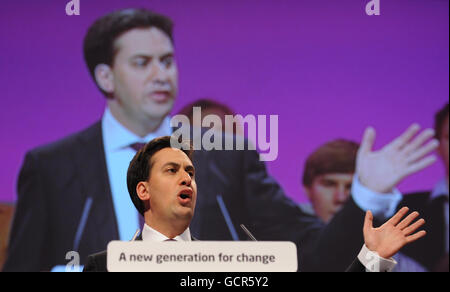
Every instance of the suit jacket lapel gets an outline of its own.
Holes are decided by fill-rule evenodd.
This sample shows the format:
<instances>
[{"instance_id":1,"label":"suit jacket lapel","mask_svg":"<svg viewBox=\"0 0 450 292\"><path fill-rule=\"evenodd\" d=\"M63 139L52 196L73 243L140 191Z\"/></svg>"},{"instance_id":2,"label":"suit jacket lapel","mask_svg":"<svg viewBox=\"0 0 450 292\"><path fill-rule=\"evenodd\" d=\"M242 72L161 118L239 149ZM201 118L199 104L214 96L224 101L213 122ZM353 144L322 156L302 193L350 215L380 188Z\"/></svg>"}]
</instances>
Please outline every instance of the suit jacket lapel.
<instances>
[{"instance_id":1,"label":"suit jacket lapel","mask_svg":"<svg viewBox=\"0 0 450 292\"><path fill-rule=\"evenodd\" d=\"M79 136L80 147L78 147L79 151L77 157L75 157L77 165L77 172L82 185L83 195L86 197L92 197L93 203L86 228L84 236L89 236L90 240L96 238L96 246L102 246L103 250L109 241L119 239L118 230L114 209L107 170L103 141L101 122L98 122Z\"/></svg>"}]
</instances>

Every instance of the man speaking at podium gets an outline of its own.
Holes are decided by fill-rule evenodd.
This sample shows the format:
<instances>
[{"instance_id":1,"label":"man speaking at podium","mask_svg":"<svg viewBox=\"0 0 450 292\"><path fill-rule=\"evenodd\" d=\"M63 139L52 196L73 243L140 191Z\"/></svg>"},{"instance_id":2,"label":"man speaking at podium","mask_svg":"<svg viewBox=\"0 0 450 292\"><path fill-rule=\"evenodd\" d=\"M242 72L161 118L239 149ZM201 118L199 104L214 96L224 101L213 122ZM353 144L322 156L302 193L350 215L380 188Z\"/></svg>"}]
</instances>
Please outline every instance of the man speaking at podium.
<instances>
[{"instance_id":1,"label":"man speaking at podium","mask_svg":"<svg viewBox=\"0 0 450 292\"><path fill-rule=\"evenodd\" d=\"M171 148L170 137L166 136L151 141L138 152L131 162L127 174L127 186L132 201L139 213L144 217L145 221L142 232L137 239L147 241L191 241L192 237L189 228L194 212L197 196L197 187L195 179L195 169L192 162L192 150L186 150ZM106 251L90 257L84 271L106 271Z\"/></svg>"},{"instance_id":2,"label":"man speaking at podium","mask_svg":"<svg viewBox=\"0 0 450 292\"><path fill-rule=\"evenodd\" d=\"M165 136L151 141L136 154L130 164L127 174L127 186L132 201L136 208L145 220L143 230L137 240L150 241L192 241L189 226L194 215L197 196L197 187L195 179L195 169L193 163L193 150L189 147L185 150L171 147L171 137ZM364 224L364 236L365 244L357 258L347 270L353 272L370 270L370 265L367 259L377 258L380 263L378 271L389 271L393 269L396 263L390 258L405 245L426 235L424 231L413 233L424 224L423 218L411 224L418 216L418 212L413 212L401 222L401 218L408 212L408 208L403 208L390 220L379 228L372 228L372 214L368 211ZM84 272L107 272L107 252L90 255Z\"/></svg>"},{"instance_id":3,"label":"man speaking at podium","mask_svg":"<svg viewBox=\"0 0 450 292\"><path fill-rule=\"evenodd\" d=\"M47 271L58 265L67 265L66 254L71 251L79 253L82 265L88 255L104 250L109 241L116 240L129 240L140 226L138 213L129 200L125 180L127 168L137 149L137 143L146 143L155 138L173 134L169 115L178 94L178 72L173 43L172 21L167 17L141 9L128 9L111 13L100 18L89 29L84 42L84 56L93 80L105 97L107 105L102 119L87 129L56 142L33 150L27 154L18 179L18 201L12 229L5 271ZM202 240L245 240L246 234L233 227L245 224L259 240L291 241L298 245L302 269L308 271L342 271L351 263L363 243L361 228L365 211L371 208L366 202L381 201L379 210L372 209L374 216L388 218L395 213L396 202L401 200L401 195L388 194L403 178L426 167L434 161L424 158L435 148L423 146L424 134L412 139L417 131L408 130L387 149L377 152L371 152L375 134L365 136L359 161L361 185L381 194L369 194L355 189L350 200L328 225L324 226L317 218L304 213L287 197L279 184L270 176L256 151L198 151L196 155L197 181L200 189L196 215L190 224L190 230L195 237ZM410 149L407 155L398 155L403 149ZM389 157L396 157L396 161L390 161ZM183 196L182 200L190 201Z\"/></svg>"}]
</instances>

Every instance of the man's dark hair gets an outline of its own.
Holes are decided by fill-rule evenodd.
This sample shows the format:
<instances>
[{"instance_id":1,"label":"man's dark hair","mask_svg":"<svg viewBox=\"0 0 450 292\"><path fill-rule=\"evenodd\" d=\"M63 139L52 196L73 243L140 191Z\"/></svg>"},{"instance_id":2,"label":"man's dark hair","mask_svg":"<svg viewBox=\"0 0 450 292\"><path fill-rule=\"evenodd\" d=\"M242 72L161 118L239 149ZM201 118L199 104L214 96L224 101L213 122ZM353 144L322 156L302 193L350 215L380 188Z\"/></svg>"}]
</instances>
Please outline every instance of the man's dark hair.
<instances>
[{"instance_id":1,"label":"man's dark hair","mask_svg":"<svg viewBox=\"0 0 450 292\"><path fill-rule=\"evenodd\" d=\"M173 147L170 145L177 145L170 142L176 142L172 136L163 136L165 137L155 138L147 144L139 151L136 154L130 163L127 174L127 185L129 194L134 205L141 215L143 215L145 211L145 206L138 196L136 189L139 182L148 181L150 177L151 170L153 166L151 159L157 152L163 149ZM193 152L192 147L188 142L183 142L180 150L184 152L192 162Z\"/></svg>"},{"instance_id":2,"label":"man's dark hair","mask_svg":"<svg viewBox=\"0 0 450 292\"><path fill-rule=\"evenodd\" d=\"M436 113L435 118L435 122L434 126L435 130L435 136L437 140L441 140L442 136L442 130L444 126L444 124L446 120L449 116L449 103L447 103L440 111Z\"/></svg>"},{"instance_id":3,"label":"man's dark hair","mask_svg":"<svg viewBox=\"0 0 450 292\"><path fill-rule=\"evenodd\" d=\"M303 177L303 185L309 187L313 184L314 179L318 176L326 174L337 173L355 173L356 158L359 147L359 144L354 142L342 139L338 139L327 143L321 146L313 153L308 157L305 166Z\"/></svg>"},{"instance_id":4,"label":"man's dark hair","mask_svg":"<svg viewBox=\"0 0 450 292\"><path fill-rule=\"evenodd\" d=\"M84 58L90 73L96 84L95 75L95 69L98 64L106 64L113 67L114 58L117 53L117 49L114 44L116 39L126 32L136 28L145 28L156 27L165 33L173 43L173 23L171 19L165 16L143 9L126 9L113 12L106 15L97 20L89 29L84 39ZM105 96L110 96L100 88Z\"/></svg>"},{"instance_id":5,"label":"man's dark hair","mask_svg":"<svg viewBox=\"0 0 450 292\"><path fill-rule=\"evenodd\" d=\"M225 113L225 115L235 115L234 111L231 108L224 104L214 100L210 99L202 98L204 99L200 99L188 104L181 109L177 114L178 115L184 115L188 117L192 125L193 119L193 108L195 107L199 107L203 110L212 109L218 109Z\"/></svg>"}]
</instances>

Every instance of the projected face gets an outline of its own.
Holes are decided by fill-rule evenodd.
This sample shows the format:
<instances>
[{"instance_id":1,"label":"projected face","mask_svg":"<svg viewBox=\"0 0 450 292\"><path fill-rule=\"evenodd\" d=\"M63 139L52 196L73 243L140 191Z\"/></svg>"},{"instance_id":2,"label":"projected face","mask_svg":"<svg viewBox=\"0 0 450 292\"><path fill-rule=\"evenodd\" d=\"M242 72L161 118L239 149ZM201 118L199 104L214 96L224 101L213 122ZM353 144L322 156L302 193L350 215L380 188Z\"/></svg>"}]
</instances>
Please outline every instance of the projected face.
<instances>
[{"instance_id":1,"label":"projected face","mask_svg":"<svg viewBox=\"0 0 450 292\"><path fill-rule=\"evenodd\" d=\"M133 29L120 36L115 43L116 55L112 66L113 92L112 110L116 111L116 117L125 120L123 124L132 123L139 125L144 125L160 121L170 113L177 95L178 79L178 72L174 57L174 49L170 38L162 31L154 27L145 29Z\"/></svg>"},{"instance_id":2,"label":"projected face","mask_svg":"<svg viewBox=\"0 0 450 292\"><path fill-rule=\"evenodd\" d=\"M318 217L322 219L325 223L329 222L332 218L342 207L350 196L351 187L353 176L353 174L345 174L337 173L335 174L328 174L317 176L310 187L305 187L306 192Z\"/></svg>"},{"instance_id":3,"label":"projected face","mask_svg":"<svg viewBox=\"0 0 450 292\"><path fill-rule=\"evenodd\" d=\"M165 148L155 153L150 162L152 166L149 180L146 186L149 197L149 202L150 208L148 212L149 225L158 230L171 230L170 225L180 222L187 222L188 226L193 216L196 204L197 188L195 178L195 170L190 159L185 153L178 149L170 148Z\"/></svg>"}]
</instances>

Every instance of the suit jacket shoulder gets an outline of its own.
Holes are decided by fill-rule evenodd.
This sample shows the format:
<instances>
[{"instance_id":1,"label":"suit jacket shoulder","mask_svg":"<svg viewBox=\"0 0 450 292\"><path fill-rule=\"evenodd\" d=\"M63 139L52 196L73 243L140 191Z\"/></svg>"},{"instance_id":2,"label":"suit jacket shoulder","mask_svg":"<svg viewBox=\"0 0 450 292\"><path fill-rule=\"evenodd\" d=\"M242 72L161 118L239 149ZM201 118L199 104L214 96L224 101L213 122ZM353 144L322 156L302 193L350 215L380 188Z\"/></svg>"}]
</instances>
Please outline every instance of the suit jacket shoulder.
<instances>
[{"instance_id":1,"label":"suit jacket shoulder","mask_svg":"<svg viewBox=\"0 0 450 292\"><path fill-rule=\"evenodd\" d=\"M409 208L413 211L420 211L424 209L427 205L430 199L431 193L430 191L425 191L423 192L418 192L407 194L404 196L399 206L399 209L405 206Z\"/></svg>"},{"instance_id":2,"label":"suit jacket shoulder","mask_svg":"<svg viewBox=\"0 0 450 292\"><path fill-rule=\"evenodd\" d=\"M44 145L35 148L29 151L28 154L34 156L44 156L47 158L49 158L63 154L67 154L67 151L75 150L79 147L78 143L87 141L88 142L97 144L102 141L101 128L101 121L99 121L87 128L79 132L70 135L57 141Z\"/></svg>"},{"instance_id":3,"label":"suit jacket shoulder","mask_svg":"<svg viewBox=\"0 0 450 292\"><path fill-rule=\"evenodd\" d=\"M60 140L34 149L27 153L19 175L17 188L18 196L16 211L11 230L8 258L3 269L10 271L35 271L50 270L56 265L63 265L67 263L65 256L67 252L76 248L74 239L87 198L94 198L93 203L81 240L78 251L82 257L103 250L109 240L117 239L117 228L113 210L103 145L101 122L97 122L89 128ZM100 229L96 226L106 226Z\"/></svg>"},{"instance_id":4,"label":"suit jacket shoulder","mask_svg":"<svg viewBox=\"0 0 450 292\"><path fill-rule=\"evenodd\" d=\"M107 272L107 251L103 251L89 256L87 262L87 263L84 268L83 272Z\"/></svg>"}]
</instances>

